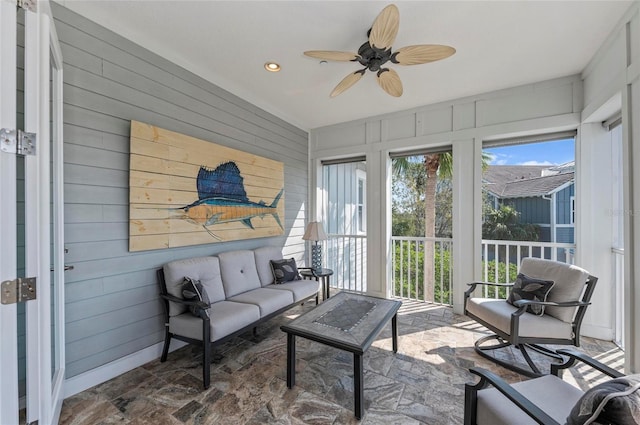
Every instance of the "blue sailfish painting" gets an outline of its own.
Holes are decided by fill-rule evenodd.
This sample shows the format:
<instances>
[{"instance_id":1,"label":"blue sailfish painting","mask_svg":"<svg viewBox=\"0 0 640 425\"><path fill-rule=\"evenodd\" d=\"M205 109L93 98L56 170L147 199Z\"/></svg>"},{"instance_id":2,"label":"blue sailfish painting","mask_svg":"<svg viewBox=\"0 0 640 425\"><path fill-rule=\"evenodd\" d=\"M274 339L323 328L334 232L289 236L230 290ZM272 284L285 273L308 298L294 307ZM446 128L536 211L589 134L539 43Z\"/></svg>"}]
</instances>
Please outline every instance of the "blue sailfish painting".
<instances>
[{"instance_id":1,"label":"blue sailfish painting","mask_svg":"<svg viewBox=\"0 0 640 425\"><path fill-rule=\"evenodd\" d=\"M279 226L283 229L277 210L278 203L285 189L280 190L269 206L264 201L256 202L248 200L245 190L243 178L235 162L230 161L221 164L213 170L200 166L197 178L197 184L198 200L186 206L179 208L183 213L182 217L188 221L202 226L214 239L221 240L208 227L213 225L238 221L249 228L254 229L251 219L255 217L273 216Z\"/></svg>"}]
</instances>

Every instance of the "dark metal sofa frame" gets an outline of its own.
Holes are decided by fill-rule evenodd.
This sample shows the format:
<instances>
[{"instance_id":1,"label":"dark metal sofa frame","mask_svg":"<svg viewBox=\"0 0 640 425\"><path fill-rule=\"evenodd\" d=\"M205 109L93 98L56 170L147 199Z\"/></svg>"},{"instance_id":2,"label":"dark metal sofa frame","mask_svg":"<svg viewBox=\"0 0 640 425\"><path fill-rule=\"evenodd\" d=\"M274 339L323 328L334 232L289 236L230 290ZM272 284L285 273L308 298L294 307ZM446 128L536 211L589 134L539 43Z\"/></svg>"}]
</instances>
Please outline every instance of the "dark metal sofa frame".
<instances>
[{"instance_id":1,"label":"dark metal sofa frame","mask_svg":"<svg viewBox=\"0 0 640 425\"><path fill-rule=\"evenodd\" d=\"M163 269L157 269L157 275L160 286L160 296L163 301L164 309L165 331L165 336L163 349L160 361L164 362L167 360L170 344L172 338L198 346L201 346L203 350L203 382L205 391L210 385L210 364L212 360L213 349L227 341L250 330L257 336L257 326L286 311L298 305L302 305L306 302L315 298L316 306L319 302L319 293L298 301L267 315L252 323L224 337L212 342L210 340L210 320L208 317L202 318L202 339L200 340L174 334L169 331L169 302L174 302L182 305L189 306L197 305L203 308L208 308L208 305L199 301L188 301L174 296L168 293Z\"/></svg>"}]
</instances>

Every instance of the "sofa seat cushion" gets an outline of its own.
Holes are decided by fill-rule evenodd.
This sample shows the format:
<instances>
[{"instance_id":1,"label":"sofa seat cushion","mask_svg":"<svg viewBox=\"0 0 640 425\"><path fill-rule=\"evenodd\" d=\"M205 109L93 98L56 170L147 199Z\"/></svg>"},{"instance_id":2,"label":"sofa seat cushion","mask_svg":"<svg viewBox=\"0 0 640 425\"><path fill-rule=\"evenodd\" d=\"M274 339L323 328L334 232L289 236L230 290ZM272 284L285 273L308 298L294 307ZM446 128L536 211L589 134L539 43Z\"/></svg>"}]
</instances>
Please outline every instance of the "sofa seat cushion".
<instances>
[{"instance_id":1,"label":"sofa seat cushion","mask_svg":"<svg viewBox=\"0 0 640 425\"><path fill-rule=\"evenodd\" d=\"M249 250L242 250L238 251L231 251L218 254L223 285L227 300L234 296L261 287L260 281L256 267L254 252Z\"/></svg>"},{"instance_id":2,"label":"sofa seat cushion","mask_svg":"<svg viewBox=\"0 0 640 425\"><path fill-rule=\"evenodd\" d=\"M211 305L209 310L210 320L210 335L211 343L249 325L260 319L260 310L257 305L225 301L221 301ZM198 340L202 340L202 319L196 317L189 313L185 313L177 316L171 317L169 323L169 331L174 334L184 336Z\"/></svg>"},{"instance_id":3,"label":"sofa seat cushion","mask_svg":"<svg viewBox=\"0 0 640 425\"><path fill-rule=\"evenodd\" d=\"M258 306L260 311L260 317L263 317L279 310L292 304L294 301L293 293L290 291L279 290L267 288L258 288L229 298L230 301Z\"/></svg>"},{"instance_id":4,"label":"sofa seat cushion","mask_svg":"<svg viewBox=\"0 0 640 425\"><path fill-rule=\"evenodd\" d=\"M559 423L564 424L572 408L583 395L582 391L561 379L551 375L547 375L542 377L513 384L512 387L531 401ZM500 425L504 424L533 425L537 423L497 390L490 387L483 390L478 391L477 410L477 425Z\"/></svg>"},{"instance_id":5,"label":"sofa seat cushion","mask_svg":"<svg viewBox=\"0 0 640 425\"><path fill-rule=\"evenodd\" d=\"M294 302L297 302L312 296L318 294L320 282L313 280L308 280L304 279L300 280L278 284L273 284L266 287L270 289L284 290L292 292L294 300Z\"/></svg>"},{"instance_id":6,"label":"sofa seat cushion","mask_svg":"<svg viewBox=\"0 0 640 425\"><path fill-rule=\"evenodd\" d=\"M221 272L218 258L214 257L199 257L172 261L164 265L163 270L168 293L179 298L183 298L182 289L185 277L200 281L206 292L210 302L214 302L225 300L225 294L221 277ZM173 316L181 314L187 310L186 306L171 302L169 303L169 315Z\"/></svg>"},{"instance_id":7,"label":"sofa seat cushion","mask_svg":"<svg viewBox=\"0 0 640 425\"><path fill-rule=\"evenodd\" d=\"M254 250L254 257L259 278L262 286L265 287L274 283L274 278L270 263L271 260L281 260L283 257L281 248L273 246L266 246Z\"/></svg>"},{"instance_id":8,"label":"sofa seat cushion","mask_svg":"<svg viewBox=\"0 0 640 425\"><path fill-rule=\"evenodd\" d=\"M538 316L530 313L525 313L520 316L518 337L570 339L574 336L571 324L564 322L549 315ZM467 302L466 308L468 312L483 321L491 324L507 334L511 335L511 314L517 310L517 308L509 304L505 300L489 298L469 298Z\"/></svg>"}]
</instances>

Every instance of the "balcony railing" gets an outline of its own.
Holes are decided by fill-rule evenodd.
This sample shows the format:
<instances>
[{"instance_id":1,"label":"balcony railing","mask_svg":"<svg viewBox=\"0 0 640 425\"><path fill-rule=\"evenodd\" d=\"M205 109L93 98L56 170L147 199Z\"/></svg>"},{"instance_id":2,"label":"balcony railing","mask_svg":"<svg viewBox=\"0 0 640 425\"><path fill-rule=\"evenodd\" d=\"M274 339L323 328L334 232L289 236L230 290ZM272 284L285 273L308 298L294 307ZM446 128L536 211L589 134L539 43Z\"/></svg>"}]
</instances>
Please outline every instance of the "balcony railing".
<instances>
[{"instance_id":1,"label":"balcony railing","mask_svg":"<svg viewBox=\"0 0 640 425\"><path fill-rule=\"evenodd\" d=\"M392 295L401 298L448 305L452 305L452 254L453 240L449 238L401 237L393 236L392 241ZM426 264L426 270L424 258L430 258L431 262ZM431 278L425 279L426 275L430 274Z\"/></svg>"},{"instance_id":2,"label":"balcony railing","mask_svg":"<svg viewBox=\"0 0 640 425\"><path fill-rule=\"evenodd\" d=\"M333 270L334 274L331 278L331 286L352 291L365 293L367 289L366 268L367 270L367 240L365 235L348 235L330 234L325 242L324 251L324 263L325 267Z\"/></svg>"},{"instance_id":3,"label":"balcony railing","mask_svg":"<svg viewBox=\"0 0 640 425\"><path fill-rule=\"evenodd\" d=\"M453 298L452 273L453 269L452 258L453 239L447 238L403 237L396 236L392 238L392 270L391 295L397 297L452 306ZM521 260L526 257L543 258L573 264L575 256L575 244L563 243L491 240L482 240L482 280L497 283L509 283L515 280ZM346 235L330 234L324 245L324 265L334 271L331 281L332 287L363 293L367 291L366 261L367 255L367 240L365 235ZM504 289L485 286L483 297L506 298L509 292ZM425 271L425 255L432 260ZM424 280L425 272L433 277ZM622 265L617 270L622 270Z\"/></svg>"},{"instance_id":4,"label":"balcony railing","mask_svg":"<svg viewBox=\"0 0 640 425\"><path fill-rule=\"evenodd\" d=\"M543 258L570 264L574 264L575 254L575 244L548 242L536 242L493 240L482 240L482 280L487 282L502 283L512 283L516 278L521 260L526 257ZM483 297L508 298L508 291L503 288L491 287L485 285Z\"/></svg>"}]
</instances>

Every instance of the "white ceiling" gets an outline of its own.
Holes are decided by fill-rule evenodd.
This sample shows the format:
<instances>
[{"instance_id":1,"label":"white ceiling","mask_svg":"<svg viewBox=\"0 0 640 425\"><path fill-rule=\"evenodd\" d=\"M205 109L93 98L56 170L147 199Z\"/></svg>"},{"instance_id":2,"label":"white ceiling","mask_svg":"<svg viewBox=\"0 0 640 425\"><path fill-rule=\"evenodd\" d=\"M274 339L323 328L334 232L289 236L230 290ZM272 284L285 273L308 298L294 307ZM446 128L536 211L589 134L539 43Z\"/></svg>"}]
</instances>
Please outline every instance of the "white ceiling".
<instances>
[{"instance_id":1,"label":"white ceiling","mask_svg":"<svg viewBox=\"0 0 640 425\"><path fill-rule=\"evenodd\" d=\"M323 65L301 53L306 50L340 50L356 52L376 16L388 2L360 1L195 1L59 0L63 5L297 126L306 130L332 124L578 73L582 71L631 4L627 1L396 1L400 14L400 29L393 48L416 44L446 44L457 48L457 54L443 61L413 66L391 65L399 73L404 87L404 96L395 99L383 92L370 72L357 84L336 98L329 98L329 93L347 74L361 68L356 62L333 62ZM281 63L282 72L270 74L262 66L269 60Z\"/></svg>"}]
</instances>

